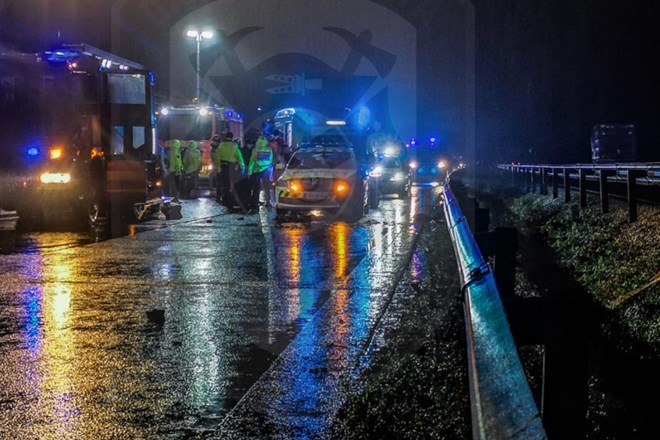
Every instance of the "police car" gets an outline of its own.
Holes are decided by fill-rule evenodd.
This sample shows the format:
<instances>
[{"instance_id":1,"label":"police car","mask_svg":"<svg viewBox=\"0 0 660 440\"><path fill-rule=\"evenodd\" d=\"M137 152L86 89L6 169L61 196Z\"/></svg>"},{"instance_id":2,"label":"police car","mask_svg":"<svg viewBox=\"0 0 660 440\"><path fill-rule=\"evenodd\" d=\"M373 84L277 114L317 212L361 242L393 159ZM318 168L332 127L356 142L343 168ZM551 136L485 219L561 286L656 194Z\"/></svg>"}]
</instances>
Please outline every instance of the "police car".
<instances>
[{"instance_id":1,"label":"police car","mask_svg":"<svg viewBox=\"0 0 660 440\"><path fill-rule=\"evenodd\" d=\"M344 219L348 221L356 221L369 212L369 176L367 171L362 170L350 145L306 144L297 149L290 159L283 173L277 181L275 192L275 206L277 218L281 220L289 216L309 215L314 216L327 216Z\"/></svg>"}]
</instances>

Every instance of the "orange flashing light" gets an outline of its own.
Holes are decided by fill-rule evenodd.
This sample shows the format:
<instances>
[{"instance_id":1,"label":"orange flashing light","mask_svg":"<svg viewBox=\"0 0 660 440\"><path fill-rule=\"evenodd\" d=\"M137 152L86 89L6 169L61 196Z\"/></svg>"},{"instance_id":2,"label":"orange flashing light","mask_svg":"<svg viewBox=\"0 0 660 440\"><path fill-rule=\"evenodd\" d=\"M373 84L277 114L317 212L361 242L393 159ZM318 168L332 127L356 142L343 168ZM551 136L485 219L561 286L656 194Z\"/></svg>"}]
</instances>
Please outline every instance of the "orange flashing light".
<instances>
[{"instance_id":1,"label":"orange flashing light","mask_svg":"<svg viewBox=\"0 0 660 440\"><path fill-rule=\"evenodd\" d=\"M102 158L104 155L102 148L98 147L92 147L90 154L91 159L98 157Z\"/></svg>"},{"instance_id":2,"label":"orange flashing light","mask_svg":"<svg viewBox=\"0 0 660 440\"><path fill-rule=\"evenodd\" d=\"M342 195L348 192L349 188L349 184L343 181L339 181L335 183L335 192L338 194Z\"/></svg>"},{"instance_id":3,"label":"orange flashing light","mask_svg":"<svg viewBox=\"0 0 660 440\"><path fill-rule=\"evenodd\" d=\"M59 147L52 147L49 151L49 158L52 160L60 159L64 155L64 151L63 148Z\"/></svg>"},{"instance_id":4,"label":"orange flashing light","mask_svg":"<svg viewBox=\"0 0 660 440\"><path fill-rule=\"evenodd\" d=\"M296 180L292 180L288 182L288 188L291 192L296 193L298 193L302 191L302 186L300 182Z\"/></svg>"}]
</instances>

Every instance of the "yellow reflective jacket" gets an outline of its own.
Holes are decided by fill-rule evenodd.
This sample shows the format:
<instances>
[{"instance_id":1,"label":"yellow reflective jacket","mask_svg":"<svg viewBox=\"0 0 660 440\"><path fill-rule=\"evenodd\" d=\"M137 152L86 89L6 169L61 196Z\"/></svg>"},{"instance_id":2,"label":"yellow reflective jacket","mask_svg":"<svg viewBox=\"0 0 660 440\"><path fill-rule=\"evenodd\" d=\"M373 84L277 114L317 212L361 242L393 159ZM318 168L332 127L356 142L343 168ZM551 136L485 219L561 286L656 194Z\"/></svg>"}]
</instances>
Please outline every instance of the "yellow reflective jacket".
<instances>
[{"instance_id":1,"label":"yellow reflective jacket","mask_svg":"<svg viewBox=\"0 0 660 440\"><path fill-rule=\"evenodd\" d=\"M186 173L192 173L201 170L201 151L197 147L195 142L191 141L188 145L188 147L183 154L183 168Z\"/></svg>"},{"instance_id":2,"label":"yellow reflective jacket","mask_svg":"<svg viewBox=\"0 0 660 440\"><path fill-rule=\"evenodd\" d=\"M167 153L168 165L168 172L179 173L183 170L183 166L181 153L180 146L180 141L175 139L176 140L172 140L171 144Z\"/></svg>"},{"instance_id":3,"label":"yellow reflective jacket","mask_svg":"<svg viewBox=\"0 0 660 440\"><path fill-rule=\"evenodd\" d=\"M245 167L245 163L237 143L230 141L222 141L218 146L213 156L213 161L218 170L220 170L221 162L226 162L235 163L239 165L243 170Z\"/></svg>"},{"instance_id":4,"label":"yellow reflective jacket","mask_svg":"<svg viewBox=\"0 0 660 440\"><path fill-rule=\"evenodd\" d=\"M248 174L257 173L264 171L273 163L273 151L265 137L259 136L251 153L248 169Z\"/></svg>"}]
</instances>

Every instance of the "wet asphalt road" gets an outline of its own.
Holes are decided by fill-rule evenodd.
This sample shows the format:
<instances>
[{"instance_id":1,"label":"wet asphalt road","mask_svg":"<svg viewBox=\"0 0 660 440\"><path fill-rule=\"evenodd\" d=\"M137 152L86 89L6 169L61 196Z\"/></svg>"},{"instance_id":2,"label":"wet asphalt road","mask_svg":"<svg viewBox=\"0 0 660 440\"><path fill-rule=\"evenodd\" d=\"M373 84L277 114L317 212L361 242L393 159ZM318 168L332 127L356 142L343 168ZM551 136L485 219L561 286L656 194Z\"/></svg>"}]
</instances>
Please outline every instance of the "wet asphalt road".
<instances>
[{"instance_id":1,"label":"wet asphalt road","mask_svg":"<svg viewBox=\"0 0 660 440\"><path fill-rule=\"evenodd\" d=\"M182 220L153 220L135 227L133 235L92 244L85 235L73 233L37 233L18 236L10 253L4 247L0 262L0 438L76 438L312 438L323 432L341 401L345 386L369 360L368 347L401 273L407 264L416 233L415 214L431 209L434 200L426 189L422 197L415 195L409 200L385 200L363 220L353 225L338 221L275 224L272 212L262 208L257 215L228 214L211 199L184 201ZM164 324L148 320L146 311L165 310Z\"/></svg>"}]
</instances>

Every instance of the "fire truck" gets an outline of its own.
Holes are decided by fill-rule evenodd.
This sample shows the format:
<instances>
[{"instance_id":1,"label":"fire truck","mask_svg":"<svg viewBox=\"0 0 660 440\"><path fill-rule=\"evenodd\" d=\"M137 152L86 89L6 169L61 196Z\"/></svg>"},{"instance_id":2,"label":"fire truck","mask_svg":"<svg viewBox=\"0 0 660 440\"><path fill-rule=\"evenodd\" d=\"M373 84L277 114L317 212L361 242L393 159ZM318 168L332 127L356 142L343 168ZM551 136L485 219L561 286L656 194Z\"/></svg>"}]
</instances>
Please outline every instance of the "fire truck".
<instances>
[{"instance_id":1,"label":"fire truck","mask_svg":"<svg viewBox=\"0 0 660 440\"><path fill-rule=\"evenodd\" d=\"M209 189L213 187L212 182L213 175L212 152L211 144L213 137L217 135L222 139L227 131L231 131L236 141L241 142L243 138L243 116L232 108L213 105L211 106L163 106L157 113L158 141L161 151L166 155L172 140L176 139L181 142L182 151L186 149L189 142L195 141L202 154L202 168L199 175L198 190Z\"/></svg>"},{"instance_id":2,"label":"fire truck","mask_svg":"<svg viewBox=\"0 0 660 440\"><path fill-rule=\"evenodd\" d=\"M23 97L30 102L24 105L33 113L21 115L16 121L23 134L14 136L11 157L17 152L29 158L30 167L22 167L21 184L12 203L20 218L19 223L31 229L41 230L64 226L91 226L97 237L124 235L127 225L135 221L136 205L160 197L160 178L156 159L155 124L152 99L153 74L141 65L89 45L82 44L64 44L40 54L16 57L1 71L3 82L13 84L13 96Z\"/></svg>"}]
</instances>

